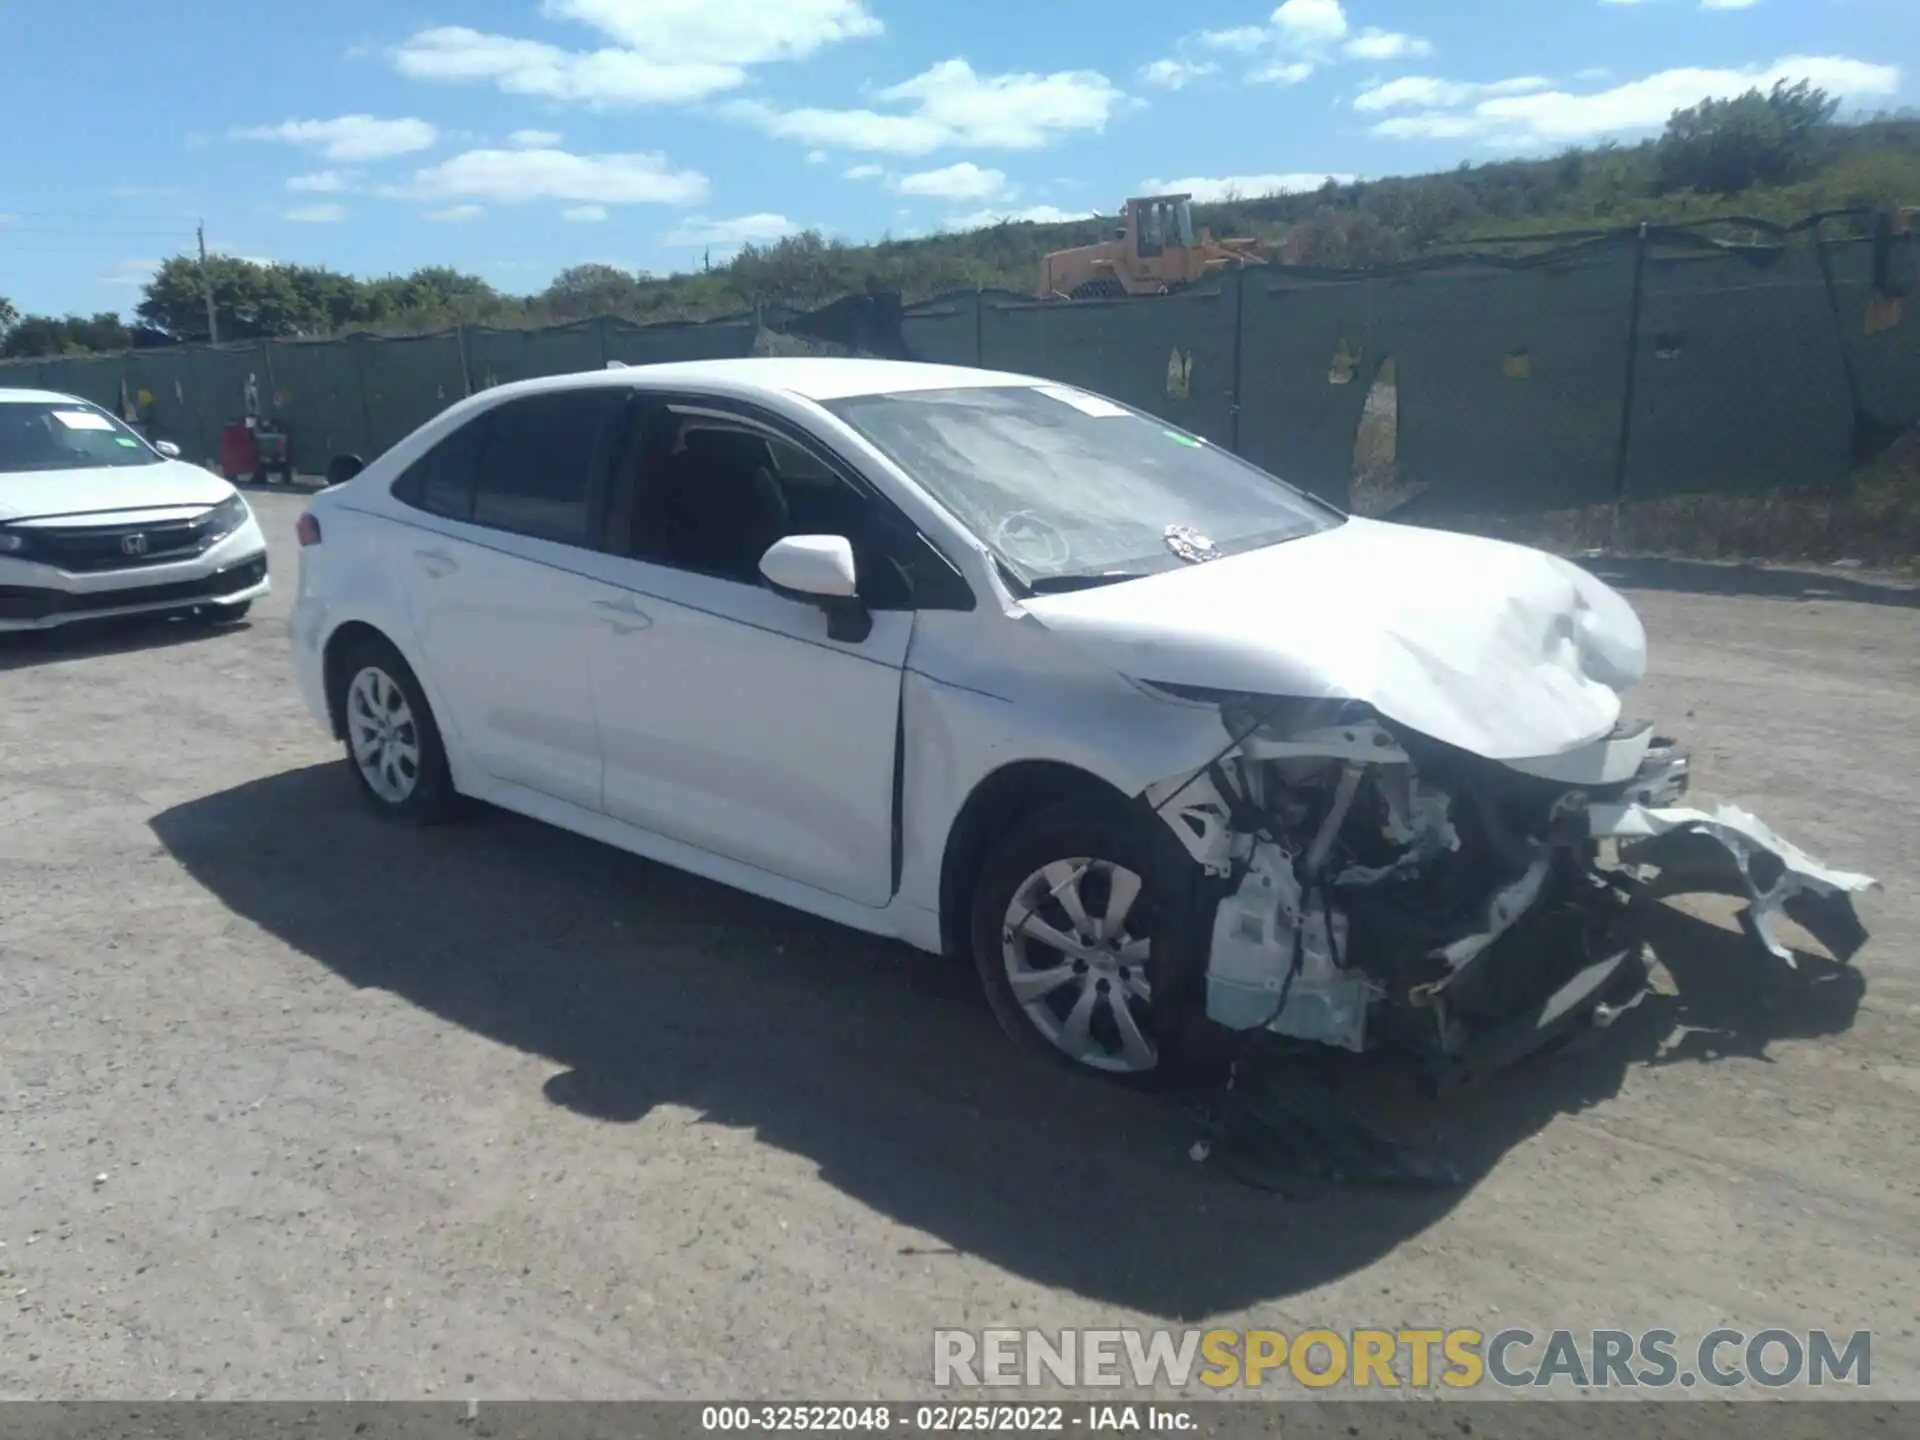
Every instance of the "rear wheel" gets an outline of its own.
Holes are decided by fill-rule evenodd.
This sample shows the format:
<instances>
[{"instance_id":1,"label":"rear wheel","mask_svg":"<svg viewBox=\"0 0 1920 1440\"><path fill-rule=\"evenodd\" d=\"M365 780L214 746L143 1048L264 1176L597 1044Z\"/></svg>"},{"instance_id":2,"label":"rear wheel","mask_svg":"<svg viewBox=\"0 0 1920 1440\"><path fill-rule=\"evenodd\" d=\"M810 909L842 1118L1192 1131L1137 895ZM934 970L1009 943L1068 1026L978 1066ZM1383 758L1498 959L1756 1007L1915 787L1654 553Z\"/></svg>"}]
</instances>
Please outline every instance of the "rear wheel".
<instances>
[{"instance_id":1,"label":"rear wheel","mask_svg":"<svg viewBox=\"0 0 1920 1440\"><path fill-rule=\"evenodd\" d=\"M1196 867L1159 822L1118 806L1068 801L1018 824L990 857L975 888L971 929L973 957L995 1016L1018 1045L1061 1064L1138 1084L1159 1084L1181 1074L1196 1054L1195 1027L1204 1022L1194 998L1200 956L1195 919Z\"/></svg>"},{"instance_id":2,"label":"rear wheel","mask_svg":"<svg viewBox=\"0 0 1920 1440\"><path fill-rule=\"evenodd\" d=\"M441 739L420 683L396 650L385 641L367 640L355 646L337 668L339 691L335 704L344 724L346 756L363 794L383 817L418 824L434 824L450 817L456 800Z\"/></svg>"},{"instance_id":3,"label":"rear wheel","mask_svg":"<svg viewBox=\"0 0 1920 1440\"><path fill-rule=\"evenodd\" d=\"M1086 280L1073 287L1068 298L1075 300L1110 299L1124 298L1126 293L1124 285L1116 278L1105 277Z\"/></svg>"}]
</instances>

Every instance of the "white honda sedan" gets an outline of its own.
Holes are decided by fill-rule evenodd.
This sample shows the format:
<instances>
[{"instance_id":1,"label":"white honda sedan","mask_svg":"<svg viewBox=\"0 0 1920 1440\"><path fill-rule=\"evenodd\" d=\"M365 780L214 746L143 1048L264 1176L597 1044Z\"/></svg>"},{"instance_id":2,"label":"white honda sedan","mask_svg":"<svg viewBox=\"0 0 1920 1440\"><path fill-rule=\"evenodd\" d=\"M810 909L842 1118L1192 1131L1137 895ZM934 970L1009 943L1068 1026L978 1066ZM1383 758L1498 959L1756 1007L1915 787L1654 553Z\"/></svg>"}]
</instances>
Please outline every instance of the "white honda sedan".
<instances>
[{"instance_id":1,"label":"white honda sedan","mask_svg":"<svg viewBox=\"0 0 1920 1440\"><path fill-rule=\"evenodd\" d=\"M302 564L289 641L302 690L371 803L388 816L431 822L471 796L920 949L969 956L1007 1032L1039 1051L1095 1072L1153 1078L1225 1038L1268 1032L1344 1048L1409 1047L1440 1081L1483 1072L1632 1003L1648 984L1644 948L1627 936L1634 871L1600 867L1603 837L1634 845L1655 865L1663 843L1706 841L1746 886L1759 939L1785 954L1771 923L1782 907L1848 956L1860 940L1849 897L1871 881L1821 866L1739 811L1685 809L1686 752L1621 712L1645 665L1644 632L1627 601L1572 563L1510 544L1350 518L1190 433L1084 390L1016 375L883 361L806 358L701 362L554 377L494 388L459 403L314 503L299 524Z\"/></svg>"},{"instance_id":2,"label":"white honda sedan","mask_svg":"<svg viewBox=\"0 0 1920 1440\"><path fill-rule=\"evenodd\" d=\"M177 448L166 442L154 446L105 410L73 396L39 390L0 389L0 632L51 628L77 620L137 614L179 612L208 620L237 620L270 588L266 542L244 498L226 480L179 460Z\"/></svg>"}]
</instances>

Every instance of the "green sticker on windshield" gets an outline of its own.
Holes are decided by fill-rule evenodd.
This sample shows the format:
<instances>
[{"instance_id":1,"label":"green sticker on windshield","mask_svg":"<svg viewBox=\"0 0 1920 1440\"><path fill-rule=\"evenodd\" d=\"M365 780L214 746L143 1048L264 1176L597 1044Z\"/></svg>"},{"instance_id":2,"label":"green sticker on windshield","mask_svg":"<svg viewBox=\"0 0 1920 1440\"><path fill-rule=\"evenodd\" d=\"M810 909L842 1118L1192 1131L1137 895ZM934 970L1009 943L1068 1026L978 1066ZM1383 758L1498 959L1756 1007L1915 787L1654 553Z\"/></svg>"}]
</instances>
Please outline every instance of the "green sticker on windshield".
<instances>
[{"instance_id":1,"label":"green sticker on windshield","mask_svg":"<svg viewBox=\"0 0 1920 1440\"><path fill-rule=\"evenodd\" d=\"M133 439L125 437L115 437L116 443L123 448L138 448L138 442Z\"/></svg>"},{"instance_id":2,"label":"green sticker on windshield","mask_svg":"<svg viewBox=\"0 0 1920 1440\"><path fill-rule=\"evenodd\" d=\"M1162 430L1164 435L1175 442L1191 448L1201 448L1203 442L1193 437L1171 430Z\"/></svg>"}]
</instances>

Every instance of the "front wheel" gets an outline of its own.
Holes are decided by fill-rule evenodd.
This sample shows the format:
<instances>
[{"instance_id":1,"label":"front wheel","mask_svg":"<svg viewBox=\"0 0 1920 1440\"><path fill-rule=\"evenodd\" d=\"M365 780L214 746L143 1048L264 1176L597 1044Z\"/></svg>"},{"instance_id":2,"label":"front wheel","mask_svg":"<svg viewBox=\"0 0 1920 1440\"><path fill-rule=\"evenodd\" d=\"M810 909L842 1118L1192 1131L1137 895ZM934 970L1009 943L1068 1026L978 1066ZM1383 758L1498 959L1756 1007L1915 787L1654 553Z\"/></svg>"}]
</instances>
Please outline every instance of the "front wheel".
<instances>
[{"instance_id":1,"label":"front wheel","mask_svg":"<svg viewBox=\"0 0 1920 1440\"><path fill-rule=\"evenodd\" d=\"M344 726L346 756L363 794L383 817L416 824L434 824L450 817L456 800L441 738L419 682L398 652L385 642L370 641L355 648L338 668L340 691L336 704Z\"/></svg>"},{"instance_id":2,"label":"front wheel","mask_svg":"<svg viewBox=\"0 0 1920 1440\"><path fill-rule=\"evenodd\" d=\"M973 957L997 1020L1018 1045L1075 1068L1137 1083L1160 1084L1183 1072L1198 1053L1196 980L1205 963L1196 921L1197 868L1160 822L1119 806L1068 802L1020 823L991 856L975 889L971 928Z\"/></svg>"}]
</instances>

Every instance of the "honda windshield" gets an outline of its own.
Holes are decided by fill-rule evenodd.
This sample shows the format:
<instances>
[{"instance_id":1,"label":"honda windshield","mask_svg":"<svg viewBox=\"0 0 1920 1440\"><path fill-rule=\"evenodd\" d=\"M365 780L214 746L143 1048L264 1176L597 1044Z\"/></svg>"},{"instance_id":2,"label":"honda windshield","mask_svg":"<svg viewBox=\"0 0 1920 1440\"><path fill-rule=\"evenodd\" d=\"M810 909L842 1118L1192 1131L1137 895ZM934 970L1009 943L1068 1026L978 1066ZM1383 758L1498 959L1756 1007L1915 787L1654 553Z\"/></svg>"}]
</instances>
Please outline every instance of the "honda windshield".
<instances>
[{"instance_id":1,"label":"honda windshield","mask_svg":"<svg viewBox=\"0 0 1920 1440\"><path fill-rule=\"evenodd\" d=\"M1088 392L1057 384L905 392L838 399L826 406L889 458L973 532L1026 586L1043 589L1129 578L1282 542L1338 526L1345 519L1338 511L1196 436Z\"/></svg>"},{"instance_id":2,"label":"honda windshield","mask_svg":"<svg viewBox=\"0 0 1920 1440\"><path fill-rule=\"evenodd\" d=\"M78 401L0 401L0 474L161 464L163 458L133 431L105 411Z\"/></svg>"}]
</instances>

